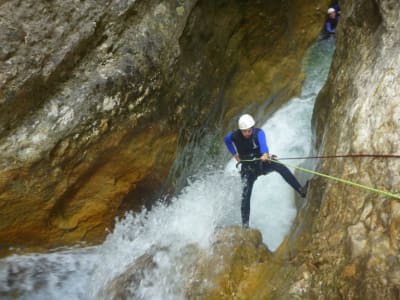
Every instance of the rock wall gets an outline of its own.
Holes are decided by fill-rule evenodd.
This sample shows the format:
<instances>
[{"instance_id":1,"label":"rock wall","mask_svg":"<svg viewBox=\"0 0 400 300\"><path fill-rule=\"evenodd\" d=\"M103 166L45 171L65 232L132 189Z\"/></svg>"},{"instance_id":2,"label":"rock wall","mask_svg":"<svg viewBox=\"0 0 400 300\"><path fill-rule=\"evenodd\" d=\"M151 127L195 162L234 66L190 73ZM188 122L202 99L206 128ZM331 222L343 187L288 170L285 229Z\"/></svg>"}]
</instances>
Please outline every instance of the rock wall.
<instances>
[{"instance_id":1,"label":"rock wall","mask_svg":"<svg viewBox=\"0 0 400 300\"><path fill-rule=\"evenodd\" d=\"M0 253L6 253L10 247L52 247L80 242L99 242L112 226L114 217L127 209L140 209L164 183L177 154L188 140L224 116L224 123L251 103L253 111L271 95L271 102L283 101L298 90L301 82L300 63L305 50L318 33L326 1L254 1L155 1L126 0L120 1L30 1L10 0L0 2L0 166Z\"/></svg>"},{"instance_id":2,"label":"rock wall","mask_svg":"<svg viewBox=\"0 0 400 300\"><path fill-rule=\"evenodd\" d=\"M168 125L168 118L160 108L160 93L169 67L179 55L179 39L195 1L187 2L185 6L170 2L161 4L157 1L55 1L6 1L1 8L1 17L3 53L2 59L1 116L1 148L0 203L1 208L0 229L0 244L4 251L10 246L49 246L64 245L81 241L99 241L110 227L124 197L134 190L147 191L159 186L165 176L176 151L176 130ZM140 206L140 193L134 201Z\"/></svg>"},{"instance_id":3,"label":"rock wall","mask_svg":"<svg viewBox=\"0 0 400 300\"><path fill-rule=\"evenodd\" d=\"M237 286L252 281L252 288L238 299L400 299L400 271L399 248L400 200L391 197L321 178L315 177L312 182L305 207L300 211L291 234L269 260L262 262L256 273L248 274ZM400 36L399 1L391 0L374 1L370 0L360 1L350 0L341 3L342 14L337 34L337 46L327 83L319 95L314 112L313 124L316 132L316 146L320 155L349 154L400 154L400 59L399 50ZM374 158L353 158L320 161L318 171L399 195L400 191L400 163L399 159ZM234 293L240 293L239 287Z\"/></svg>"},{"instance_id":4,"label":"rock wall","mask_svg":"<svg viewBox=\"0 0 400 300\"><path fill-rule=\"evenodd\" d=\"M321 154L348 154L353 153L400 154L400 76L398 71L400 67L400 57L398 53L400 38L398 28L400 24L399 17L400 5L398 1L384 0L380 1L346 1L342 9L343 13L337 37L337 47L328 81L317 101L314 121L317 131L317 144ZM310 298L341 299L398 299L400 295L400 263L398 259L399 243L399 200L346 185L319 179L311 185L314 196L311 201L320 202L320 209L316 215L309 247L313 251L309 258L314 268L311 273L310 288L306 292ZM400 195L400 161L396 159L374 159L356 159L328 160L321 163L320 168L322 172L350 180L365 185Z\"/></svg>"},{"instance_id":5,"label":"rock wall","mask_svg":"<svg viewBox=\"0 0 400 300\"><path fill-rule=\"evenodd\" d=\"M299 212L298 220L290 236L271 258L281 265L272 273L266 270L276 268L276 264L264 264L265 271L252 278L257 282L255 292L245 295L251 299L400 299L399 228L399 200L390 197L316 177L312 182L305 209ZM367 153L380 154L400 154L400 88L398 44L400 40L398 14L400 2L388 0L383 1L346 1L342 6L342 15L337 35L337 46L328 80L317 100L314 115L317 147L320 155ZM366 158L322 160L318 168L321 172L353 181L371 187L400 194L400 161L396 159Z\"/></svg>"}]
</instances>

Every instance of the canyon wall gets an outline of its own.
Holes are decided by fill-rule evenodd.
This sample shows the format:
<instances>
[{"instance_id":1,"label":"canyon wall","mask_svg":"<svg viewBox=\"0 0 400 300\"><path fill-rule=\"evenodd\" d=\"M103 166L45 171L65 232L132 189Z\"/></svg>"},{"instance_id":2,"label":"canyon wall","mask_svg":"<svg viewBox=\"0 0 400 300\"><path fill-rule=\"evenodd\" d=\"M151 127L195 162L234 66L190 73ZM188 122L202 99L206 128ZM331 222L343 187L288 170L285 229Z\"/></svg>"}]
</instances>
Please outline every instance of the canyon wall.
<instances>
[{"instance_id":1,"label":"canyon wall","mask_svg":"<svg viewBox=\"0 0 400 300\"><path fill-rule=\"evenodd\" d=\"M321 155L366 153L371 154L400 154L400 62L399 47L400 43L399 20L400 2L385 0L383 1L347 1L343 3L340 25L337 35L337 46L330 75L324 89L319 96L314 113L314 124L317 135L317 146ZM310 201L318 202L320 207L315 215L315 220L311 230L311 238L307 247L313 252L307 258L312 268L308 279L309 287L305 292L310 298L341 299L398 299L400 295L400 262L398 258L399 240L400 201L392 197L343 184L318 178L312 185ZM322 161L319 167L320 171L364 185L400 195L400 159L386 158L355 158Z\"/></svg>"},{"instance_id":2,"label":"canyon wall","mask_svg":"<svg viewBox=\"0 0 400 300\"><path fill-rule=\"evenodd\" d=\"M396 158L364 157L321 160L317 167L317 171L398 195L394 197L316 176L312 180L306 203L299 212L291 234L271 257L262 261L254 261L251 271L236 285L237 289L229 292L239 295L241 299L400 299L399 225L400 221L400 160ZM342 2L342 13L336 37L337 47L328 79L316 102L313 118L318 155L371 154L400 154L400 60L399 49L400 43L399 20L400 2L392 0L370 1L350 1ZM228 299L222 288L215 287L216 291L212 289L201 291L201 296L218 293Z\"/></svg>"}]
</instances>

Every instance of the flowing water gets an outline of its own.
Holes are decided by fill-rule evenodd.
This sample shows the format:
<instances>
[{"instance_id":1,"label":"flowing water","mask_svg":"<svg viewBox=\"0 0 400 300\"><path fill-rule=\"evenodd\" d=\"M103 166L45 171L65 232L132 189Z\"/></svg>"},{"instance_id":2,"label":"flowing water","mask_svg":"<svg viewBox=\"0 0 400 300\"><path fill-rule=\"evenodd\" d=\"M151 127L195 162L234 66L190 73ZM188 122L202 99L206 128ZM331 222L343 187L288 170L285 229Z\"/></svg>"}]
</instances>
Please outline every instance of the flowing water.
<instances>
[{"instance_id":1,"label":"flowing water","mask_svg":"<svg viewBox=\"0 0 400 300\"><path fill-rule=\"evenodd\" d=\"M188 184L173 200L169 206L160 205L155 207L149 212L144 211L136 215L129 214L117 223L114 230L102 245L43 254L16 255L0 260L0 299L107 299L116 291L131 295L132 299L182 299L185 286L190 278L190 269L196 257L193 252L200 251L207 252L212 242L214 232L217 227L240 223L240 205L241 183L234 162L230 160L225 168L206 171L188 179ZM304 61L304 69L306 76L301 97L292 99L272 116L262 127L266 131L270 152L282 157L307 155L311 149L311 133L310 122L315 99L326 78L334 48L334 39L325 39L317 42L310 50ZM251 226L261 230L265 242L271 250L275 250L288 232L296 213L294 202L294 194L290 187L277 174L269 174L258 179L255 185L252 200L251 217ZM133 275L126 280L123 286L110 283L128 268ZM302 161L290 162L301 165Z\"/></svg>"}]
</instances>

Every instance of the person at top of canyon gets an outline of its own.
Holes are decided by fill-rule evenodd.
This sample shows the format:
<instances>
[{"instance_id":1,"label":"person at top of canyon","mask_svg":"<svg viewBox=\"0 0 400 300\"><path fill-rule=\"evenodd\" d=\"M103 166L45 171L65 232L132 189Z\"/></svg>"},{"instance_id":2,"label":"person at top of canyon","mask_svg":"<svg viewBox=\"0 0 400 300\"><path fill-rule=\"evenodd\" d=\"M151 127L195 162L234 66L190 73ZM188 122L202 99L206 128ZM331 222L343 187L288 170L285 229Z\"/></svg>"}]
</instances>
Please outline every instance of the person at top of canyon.
<instances>
[{"instance_id":1,"label":"person at top of canyon","mask_svg":"<svg viewBox=\"0 0 400 300\"><path fill-rule=\"evenodd\" d=\"M293 189L299 193L302 198L306 197L308 182L302 187L296 178L287 167L277 161L275 156L270 157L269 150L267 143L265 132L261 129L255 127L255 121L252 116L248 114L243 114L238 121L238 129L227 134L224 140L226 147L236 160L241 163L241 169L240 173L243 184L241 208L242 226L245 228L249 227L250 209L250 200L254 183L259 175L265 175L273 171L278 172Z\"/></svg>"},{"instance_id":2,"label":"person at top of canyon","mask_svg":"<svg viewBox=\"0 0 400 300\"><path fill-rule=\"evenodd\" d=\"M335 9L336 14L339 16L341 15L341 11L340 6L338 2L339 1L333 1L331 5L330 6L330 7Z\"/></svg>"},{"instance_id":3,"label":"person at top of canyon","mask_svg":"<svg viewBox=\"0 0 400 300\"><path fill-rule=\"evenodd\" d=\"M335 8L331 7L330 7L327 12L327 19L325 25L325 31L332 34L336 32L336 28L339 20L339 16L336 11Z\"/></svg>"}]
</instances>

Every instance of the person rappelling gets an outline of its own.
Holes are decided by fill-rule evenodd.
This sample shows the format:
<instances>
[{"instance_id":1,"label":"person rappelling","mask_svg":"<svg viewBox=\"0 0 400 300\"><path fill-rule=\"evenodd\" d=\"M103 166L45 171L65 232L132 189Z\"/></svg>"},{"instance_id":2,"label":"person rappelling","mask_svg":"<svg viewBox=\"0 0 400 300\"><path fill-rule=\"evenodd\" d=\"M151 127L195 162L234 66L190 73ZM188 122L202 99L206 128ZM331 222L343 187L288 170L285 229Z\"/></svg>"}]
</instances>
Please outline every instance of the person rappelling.
<instances>
[{"instance_id":1,"label":"person rappelling","mask_svg":"<svg viewBox=\"0 0 400 300\"><path fill-rule=\"evenodd\" d=\"M327 10L327 19L325 25L325 32L329 34L333 34L336 33L336 28L338 24L340 16L339 15L335 9L335 8L332 7Z\"/></svg>"},{"instance_id":2,"label":"person rappelling","mask_svg":"<svg viewBox=\"0 0 400 300\"><path fill-rule=\"evenodd\" d=\"M265 132L261 129L255 127L255 120L250 114L243 114L238 121L238 130L228 133L224 140L226 146L228 150L233 156L237 162L241 164L241 168L240 172L243 185L241 207L242 227L249 228L250 208L250 202L253 186L258 176L267 174L273 171L278 172L290 186L304 198L307 192L308 182L302 187L296 178L287 167L277 161L275 156L270 157L269 150L267 143Z\"/></svg>"}]
</instances>

